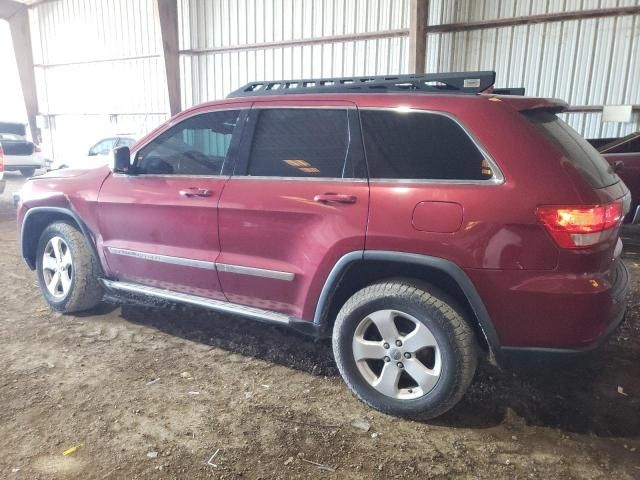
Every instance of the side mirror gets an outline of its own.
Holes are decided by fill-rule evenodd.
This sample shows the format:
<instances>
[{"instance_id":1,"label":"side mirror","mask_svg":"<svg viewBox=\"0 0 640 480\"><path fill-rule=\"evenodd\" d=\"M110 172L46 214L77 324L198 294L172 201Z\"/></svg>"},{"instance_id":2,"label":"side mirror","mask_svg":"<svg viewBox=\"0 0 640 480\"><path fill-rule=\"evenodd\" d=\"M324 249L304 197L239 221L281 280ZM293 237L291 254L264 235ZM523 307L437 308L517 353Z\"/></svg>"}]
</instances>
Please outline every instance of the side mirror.
<instances>
[{"instance_id":1,"label":"side mirror","mask_svg":"<svg viewBox=\"0 0 640 480\"><path fill-rule=\"evenodd\" d=\"M124 173L126 174L131 173L131 160L130 162L131 153L129 147L125 146L117 148L113 150L114 161L113 165L113 169L114 173Z\"/></svg>"}]
</instances>

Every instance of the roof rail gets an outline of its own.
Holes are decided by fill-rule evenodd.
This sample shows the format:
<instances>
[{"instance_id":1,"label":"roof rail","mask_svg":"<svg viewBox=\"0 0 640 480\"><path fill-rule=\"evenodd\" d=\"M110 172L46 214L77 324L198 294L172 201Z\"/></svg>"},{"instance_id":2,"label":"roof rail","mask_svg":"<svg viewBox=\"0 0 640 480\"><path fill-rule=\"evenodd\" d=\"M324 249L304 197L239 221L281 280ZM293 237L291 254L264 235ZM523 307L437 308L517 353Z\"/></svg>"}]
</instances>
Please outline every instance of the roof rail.
<instances>
[{"instance_id":1,"label":"roof rail","mask_svg":"<svg viewBox=\"0 0 640 480\"><path fill-rule=\"evenodd\" d=\"M291 94L320 93L380 93L403 92L458 93L478 94L494 86L496 71L472 71L470 72L435 73L429 74L411 74L388 76L326 78L251 82L229 94L226 98Z\"/></svg>"}]
</instances>

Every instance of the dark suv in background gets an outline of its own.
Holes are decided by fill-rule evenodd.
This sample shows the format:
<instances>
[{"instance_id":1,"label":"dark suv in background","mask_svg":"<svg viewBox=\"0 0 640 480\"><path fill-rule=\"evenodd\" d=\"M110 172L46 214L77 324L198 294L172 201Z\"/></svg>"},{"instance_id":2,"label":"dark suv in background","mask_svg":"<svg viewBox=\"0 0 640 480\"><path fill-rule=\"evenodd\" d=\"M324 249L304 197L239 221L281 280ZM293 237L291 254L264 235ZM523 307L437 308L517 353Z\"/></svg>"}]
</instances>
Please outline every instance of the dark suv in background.
<instances>
[{"instance_id":1,"label":"dark suv in background","mask_svg":"<svg viewBox=\"0 0 640 480\"><path fill-rule=\"evenodd\" d=\"M446 412L461 398L470 383L481 355L501 361L516 352L577 352L597 346L623 320L629 275L620 258L619 226L630 205L629 191L598 153L556 115L567 106L559 100L493 95L494 71L453 74L266 82L250 83L223 101L204 104L180 113L131 148L116 149L114 167L87 171L61 170L30 180L23 189L17 216L23 257L36 273L45 299L57 311L74 312L94 307L106 292L176 301L292 327L316 336L331 336L337 364L347 384L360 399L382 411L401 416L431 418Z\"/></svg>"}]
</instances>

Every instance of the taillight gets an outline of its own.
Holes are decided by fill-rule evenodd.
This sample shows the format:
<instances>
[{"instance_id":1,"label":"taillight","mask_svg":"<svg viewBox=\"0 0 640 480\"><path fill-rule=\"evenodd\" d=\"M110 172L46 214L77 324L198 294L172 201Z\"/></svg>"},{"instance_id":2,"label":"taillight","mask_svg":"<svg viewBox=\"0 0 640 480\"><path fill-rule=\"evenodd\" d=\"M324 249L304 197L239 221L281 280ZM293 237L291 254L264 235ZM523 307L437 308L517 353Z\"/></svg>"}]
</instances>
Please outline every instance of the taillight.
<instances>
[{"instance_id":1,"label":"taillight","mask_svg":"<svg viewBox=\"0 0 640 480\"><path fill-rule=\"evenodd\" d=\"M536 214L539 222L543 224L552 237L560 247L573 249L586 248L609 239L614 229L620 225L623 217L623 205L619 201L605 205L585 206L541 206L536 209Z\"/></svg>"}]
</instances>

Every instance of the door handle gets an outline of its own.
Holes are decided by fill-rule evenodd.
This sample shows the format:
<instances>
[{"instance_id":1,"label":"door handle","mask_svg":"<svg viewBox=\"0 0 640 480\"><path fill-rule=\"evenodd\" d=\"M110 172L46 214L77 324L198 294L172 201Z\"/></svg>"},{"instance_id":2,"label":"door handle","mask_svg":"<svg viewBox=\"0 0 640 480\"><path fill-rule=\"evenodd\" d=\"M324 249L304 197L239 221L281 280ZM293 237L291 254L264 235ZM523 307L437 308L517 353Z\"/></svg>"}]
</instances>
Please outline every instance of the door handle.
<instances>
[{"instance_id":1,"label":"door handle","mask_svg":"<svg viewBox=\"0 0 640 480\"><path fill-rule=\"evenodd\" d=\"M192 187L178 191L180 195L186 197L209 197L213 195L212 191L208 189L195 187Z\"/></svg>"},{"instance_id":2,"label":"door handle","mask_svg":"<svg viewBox=\"0 0 640 480\"><path fill-rule=\"evenodd\" d=\"M315 202L331 204L332 203L337 203L352 204L356 202L357 198L356 196L352 195L333 193L326 193L324 194L319 194L314 197Z\"/></svg>"}]
</instances>

